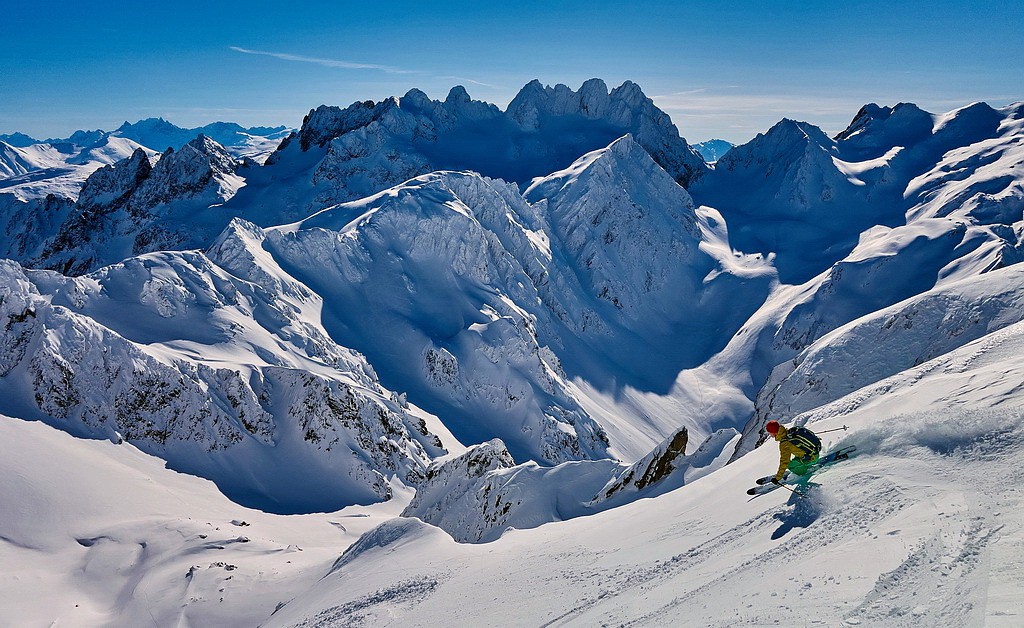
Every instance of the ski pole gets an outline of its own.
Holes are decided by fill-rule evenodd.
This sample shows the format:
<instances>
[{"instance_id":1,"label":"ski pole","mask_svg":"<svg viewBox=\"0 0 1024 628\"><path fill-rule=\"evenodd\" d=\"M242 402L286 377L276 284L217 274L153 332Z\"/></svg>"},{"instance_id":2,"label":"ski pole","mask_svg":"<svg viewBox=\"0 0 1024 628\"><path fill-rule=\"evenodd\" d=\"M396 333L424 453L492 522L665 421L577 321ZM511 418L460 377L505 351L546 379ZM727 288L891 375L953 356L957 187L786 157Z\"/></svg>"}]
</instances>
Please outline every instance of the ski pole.
<instances>
[{"instance_id":1,"label":"ski pole","mask_svg":"<svg viewBox=\"0 0 1024 628\"><path fill-rule=\"evenodd\" d=\"M783 484L780 483L776 485L779 486L788 490L801 498L805 497L804 496L801 492L795 490Z\"/></svg>"},{"instance_id":2,"label":"ski pole","mask_svg":"<svg viewBox=\"0 0 1024 628\"><path fill-rule=\"evenodd\" d=\"M845 431L849 429L848 426L843 425L842 427L826 430L817 431L814 433L819 434L821 434L830 432L839 431L840 430Z\"/></svg>"}]
</instances>

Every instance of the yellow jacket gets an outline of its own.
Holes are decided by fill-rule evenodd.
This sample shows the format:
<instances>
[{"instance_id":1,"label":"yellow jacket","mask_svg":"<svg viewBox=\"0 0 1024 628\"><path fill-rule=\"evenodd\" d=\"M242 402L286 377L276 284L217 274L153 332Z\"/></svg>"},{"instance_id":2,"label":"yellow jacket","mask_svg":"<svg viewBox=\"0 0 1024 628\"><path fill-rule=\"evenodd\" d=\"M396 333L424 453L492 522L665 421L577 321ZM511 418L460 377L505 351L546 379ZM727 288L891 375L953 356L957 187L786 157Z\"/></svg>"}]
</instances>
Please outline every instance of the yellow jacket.
<instances>
[{"instance_id":1,"label":"yellow jacket","mask_svg":"<svg viewBox=\"0 0 1024 628\"><path fill-rule=\"evenodd\" d=\"M808 453L803 450L792 443L787 441L783 441L787 433L787 429L780 425L779 429L775 436L775 440L779 441L780 451L780 462L778 470L775 476L776 480L781 480L788 467L790 460L794 457L803 457Z\"/></svg>"}]
</instances>

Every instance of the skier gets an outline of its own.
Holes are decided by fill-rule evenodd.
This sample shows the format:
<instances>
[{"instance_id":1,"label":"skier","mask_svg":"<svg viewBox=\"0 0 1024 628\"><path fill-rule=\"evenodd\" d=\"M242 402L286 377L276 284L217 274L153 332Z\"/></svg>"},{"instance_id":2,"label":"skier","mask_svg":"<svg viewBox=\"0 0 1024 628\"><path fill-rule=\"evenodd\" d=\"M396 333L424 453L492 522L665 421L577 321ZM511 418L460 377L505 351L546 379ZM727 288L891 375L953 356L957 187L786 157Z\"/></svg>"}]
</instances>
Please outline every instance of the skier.
<instances>
[{"instance_id":1,"label":"skier","mask_svg":"<svg viewBox=\"0 0 1024 628\"><path fill-rule=\"evenodd\" d=\"M788 429L773 420L768 422L765 426L765 431L775 437L780 447L780 463L777 473L770 481L774 484L779 484L787 469L797 475L804 475L809 471L809 467L817 462L821 448L821 440L810 430L801 426L796 426Z\"/></svg>"}]
</instances>

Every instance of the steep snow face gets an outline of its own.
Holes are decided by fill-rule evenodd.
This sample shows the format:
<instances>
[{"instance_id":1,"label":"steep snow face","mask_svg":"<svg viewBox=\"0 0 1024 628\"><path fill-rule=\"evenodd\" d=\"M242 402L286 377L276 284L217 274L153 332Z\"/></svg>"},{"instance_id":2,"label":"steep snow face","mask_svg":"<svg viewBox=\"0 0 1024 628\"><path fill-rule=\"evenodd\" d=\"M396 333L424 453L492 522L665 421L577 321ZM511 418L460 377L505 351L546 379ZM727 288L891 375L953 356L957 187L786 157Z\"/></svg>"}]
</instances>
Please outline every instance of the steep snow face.
<instances>
[{"instance_id":1,"label":"steep snow face","mask_svg":"<svg viewBox=\"0 0 1024 628\"><path fill-rule=\"evenodd\" d=\"M890 192L883 182L876 188L867 185L860 175L844 167L837 144L814 125L786 119L748 143L734 148L716 163L714 171L695 186L692 192L700 202L721 209L729 226L733 247L746 252L774 253L781 279L787 283L802 283L851 251L861 231L878 224L894 226L902 221L903 213L890 202L878 202L876 197Z\"/></svg>"},{"instance_id":2,"label":"steep snow face","mask_svg":"<svg viewBox=\"0 0 1024 628\"><path fill-rule=\"evenodd\" d=\"M768 420L788 421L790 417L824 405L860 389L952 351L983 336L998 337L994 332L1024 320L1024 267L1014 266L949 284L862 317L823 336L791 360L778 365L757 399L755 419L744 432L748 441L758 436ZM750 448L749 441L740 446Z\"/></svg>"},{"instance_id":3,"label":"steep snow face","mask_svg":"<svg viewBox=\"0 0 1024 628\"><path fill-rule=\"evenodd\" d=\"M566 170L535 182L523 197L507 184L463 173L440 173L419 178L365 200L339 205L295 224L267 230L267 248L279 263L326 298L329 328L335 339L366 354L388 386L409 391L410 397L432 412L449 418L456 435L470 443L500 436L517 460L559 461L608 456L609 438L582 408L565 377L581 377L610 392L631 383L646 390L667 390L683 365L700 363L765 297L774 276L769 266L729 252L721 219L712 212L697 212L682 188L629 136L582 158ZM658 432L644 452L665 436Z\"/></svg>"},{"instance_id":4,"label":"steep snow face","mask_svg":"<svg viewBox=\"0 0 1024 628\"><path fill-rule=\"evenodd\" d=\"M527 199L544 204L550 225L551 258L540 277L535 278L545 303L573 335L560 342L567 370L599 382L593 366L614 364L629 383L647 389L666 390L681 369L699 364L716 351L765 298L773 272L756 260L734 256L725 243L727 236L717 214L696 212L689 194L671 179L629 135L606 148L586 155L569 168L534 182L525 192Z\"/></svg>"},{"instance_id":5,"label":"steep snow face","mask_svg":"<svg viewBox=\"0 0 1024 628\"><path fill-rule=\"evenodd\" d=\"M454 193L447 181L473 177L486 186L477 176L440 173L419 178L365 200L333 207L293 225L266 230L266 241L261 245L279 265L325 298L325 327L338 342L366 353L386 384L407 391L421 406L444 416L456 436L474 443L497 435L506 440L517 457L551 462L607 456L608 441L602 429L581 408L557 370L557 360L538 342L534 315L528 310L539 300L530 278L494 232L485 227L466 203Z\"/></svg>"},{"instance_id":6,"label":"steep snow face","mask_svg":"<svg viewBox=\"0 0 1024 628\"><path fill-rule=\"evenodd\" d=\"M905 194L911 205L907 211L908 220L950 216L976 224L991 225L1020 223L1024 218L1024 122L1013 107L1000 110L1002 117L995 137L946 152L934 167L910 181ZM982 109L973 115L983 129L990 124L990 113ZM948 129L954 122L946 122L943 130Z\"/></svg>"},{"instance_id":7,"label":"steep snow face","mask_svg":"<svg viewBox=\"0 0 1024 628\"><path fill-rule=\"evenodd\" d=\"M322 305L317 297L293 282L276 289L241 281L194 252L139 257L74 280L46 271L23 271L15 263L3 262L2 305L8 340L0 357L0 385L4 411L46 421L79 436L129 441L144 451L166 459L172 468L211 478L232 500L276 512L306 512L389 499L392 480L415 486L431 457L444 452L442 442L428 430L425 415L380 386L373 371L361 356L334 344L312 316Z\"/></svg>"},{"instance_id":8,"label":"steep snow face","mask_svg":"<svg viewBox=\"0 0 1024 628\"><path fill-rule=\"evenodd\" d=\"M19 200L14 194L0 194L0 225L3 225L5 237L0 240L0 257L23 260L37 259L46 247L51 245L62 224L71 218L75 210L75 203L68 199L54 195L49 195L43 198L26 201Z\"/></svg>"}]
</instances>

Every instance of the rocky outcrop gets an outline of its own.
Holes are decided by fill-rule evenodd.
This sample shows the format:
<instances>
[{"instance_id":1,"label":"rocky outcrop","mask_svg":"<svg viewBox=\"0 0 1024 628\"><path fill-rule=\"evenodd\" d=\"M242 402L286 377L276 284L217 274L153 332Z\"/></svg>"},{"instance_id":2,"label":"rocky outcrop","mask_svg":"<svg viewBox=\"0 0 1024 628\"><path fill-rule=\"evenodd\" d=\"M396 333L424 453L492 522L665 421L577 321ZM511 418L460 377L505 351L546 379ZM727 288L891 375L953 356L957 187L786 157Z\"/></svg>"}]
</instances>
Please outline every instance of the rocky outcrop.
<instances>
[{"instance_id":1,"label":"rocky outcrop","mask_svg":"<svg viewBox=\"0 0 1024 628\"><path fill-rule=\"evenodd\" d=\"M504 112L486 103L472 100L462 86L453 88L444 101L431 101L422 91L414 89L401 98L391 98L381 102L358 102L345 109L323 106L309 112L297 136L302 151L325 146L326 154L315 170L314 185L330 184L326 192L335 203L368 195L420 174L441 169L473 169L485 175L522 183L567 165L582 154L606 145L618 136L629 133L683 186L700 177L708 169L703 161L681 137L669 117L648 99L636 84L628 82L610 92L602 80L592 78L576 93L564 85L545 87L535 80L525 87ZM270 160L275 163L288 158L283 152Z\"/></svg>"},{"instance_id":2,"label":"rocky outcrop","mask_svg":"<svg viewBox=\"0 0 1024 628\"><path fill-rule=\"evenodd\" d=\"M643 459L632 465L615 479L600 495L600 499L606 499L625 489L639 491L666 478L675 468L674 464L679 457L684 455L688 439L688 431L683 427Z\"/></svg>"},{"instance_id":3,"label":"rocky outcrop","mask_svg":"<svg viewBox=\"0 0 1024 628\"><path fill-rule=\"evenodd\" d=\"M687 430L683 427L635 464L627 465L609 460L568 462L547 469L531 463L515 465L501 441L495 440L471 448L464 454L432 465L403 516L416 517L443 529L459 542L487 542L497 539L509 529L532 528L549 522L589 515L645 497L655 497L695 480L724 465L728 454L728 445L737 439L735 430L722 430L713 434L690 455L685 455Z\"/></svg>"}]
</instances>

